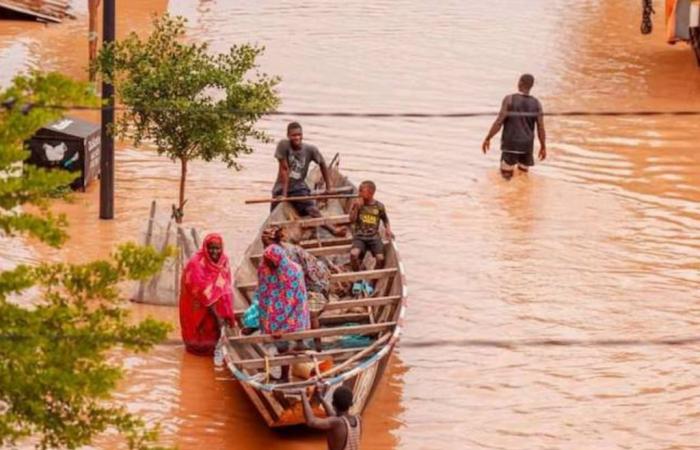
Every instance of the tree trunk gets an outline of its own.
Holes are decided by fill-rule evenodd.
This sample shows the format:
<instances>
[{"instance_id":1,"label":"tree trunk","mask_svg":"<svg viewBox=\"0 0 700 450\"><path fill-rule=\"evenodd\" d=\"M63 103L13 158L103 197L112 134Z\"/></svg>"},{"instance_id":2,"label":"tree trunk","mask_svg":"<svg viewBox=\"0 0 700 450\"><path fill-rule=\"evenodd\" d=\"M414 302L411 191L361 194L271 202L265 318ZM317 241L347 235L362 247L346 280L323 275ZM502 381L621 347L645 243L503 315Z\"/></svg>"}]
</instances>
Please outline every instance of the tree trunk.
<instances>
[{"instance_id":1,"label":"tree trunk","mask_svg":"<svg viewBox=\"0 0 700 450\"><path fill-rule=\"evenodd\" d=\"M180 224L182 223L182 219L184 215L185 195L185 187L187 172L187 159L181 158L181 172L179 194L179 213L177 217L177 223Z\"/></svg>"}]
</instances>

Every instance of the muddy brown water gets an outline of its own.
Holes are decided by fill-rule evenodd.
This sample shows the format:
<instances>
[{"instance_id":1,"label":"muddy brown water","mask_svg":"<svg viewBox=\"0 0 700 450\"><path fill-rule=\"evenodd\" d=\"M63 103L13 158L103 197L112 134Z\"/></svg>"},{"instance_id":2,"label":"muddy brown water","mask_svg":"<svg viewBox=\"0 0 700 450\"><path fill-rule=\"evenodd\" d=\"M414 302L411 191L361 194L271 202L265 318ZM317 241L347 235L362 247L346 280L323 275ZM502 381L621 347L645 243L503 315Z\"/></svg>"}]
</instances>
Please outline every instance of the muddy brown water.
<instances>
[{"instance_id":1,"label":"muddy brown water","mask_svg":"<svg viewBox=\"0 0 700 450\"><path fill-rule=\"evenodd\" d=\"M364 449L502 448L540 448L689 448L700 442L699 345L655 346L661 339L693 337L699 334L700 122L696 116L635 118L547 118L550 158L531 172L505 183L497 173L498 152L483 156L478 149L491 119L376 119L304 118L305 136L328 156L340 151L343 170L355 180L372 179L379 185L378 197L388 206L408 273L410 300L405 335L365 417ZM234 42L253 41L267 46L262 70L284 77L280 89L285 110L338 111L443 112L495 110L520 73L528 70L537 76L535 91L548 110L700 109L700 73L687 46L666 47L659 16L653 36L639 35L639 2L624 0L573 2L562 0L426 1L418 0L278 1L262 0L179 2L123 0L119 2L119 31L147 30L149 14L167 11L189 17L189 37L222 52ZM147 355L125 356L126 377L118 396L134 411L162 424L164 440L184 448L324 448L323 437L303 430L269 431L235 382L208 361L185 354L180 346L160 346ZM143 229L151 198L171 203L176 197L178 167L149 151L122 145L117 155L116 221L99 222L96 185L63 210L70 214L72 239L63 250L50 252L20 240L3 240L0 250L2 268L43 256L80 261L106 255L116 242L136 238ZM265 206L243 206L244 198L266 194L276 171L271 145L256 145L256 153L241 159L246 169L236 173L217 163L192 165L186 213L192 224L224 233L229 254L238 259L265 215ZM87 53L85 6L78 3L79 19L55 26L10 22L0 23L0 83L26 68L54 69L82 77ZM175 309L132 306L137 317L151 314L177 322ZM276 138L282 135L288 117L274 117L262 123ZM569 345L513 345L529 339L566 339ZM631 345L599 345L607 339L627 339ZM443 345L417 346L440 338Z\"/></svg>"}]
</instances>

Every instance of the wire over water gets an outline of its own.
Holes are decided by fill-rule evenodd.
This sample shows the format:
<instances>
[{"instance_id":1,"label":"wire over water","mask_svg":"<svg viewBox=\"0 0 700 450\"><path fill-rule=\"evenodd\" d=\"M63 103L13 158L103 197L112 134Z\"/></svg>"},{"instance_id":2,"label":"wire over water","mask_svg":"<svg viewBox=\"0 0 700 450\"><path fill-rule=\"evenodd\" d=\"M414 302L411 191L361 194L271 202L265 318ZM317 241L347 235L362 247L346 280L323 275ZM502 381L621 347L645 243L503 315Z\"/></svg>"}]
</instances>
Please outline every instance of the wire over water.
<instances>
[{"instance_id":1,"label":"wire over water","mask_svg":"<svg viewBox=\"0 0 700 450\"><path fill-rule=\"evenodd\" d=\"M223 109L219 112L236 115L315 117L371 118L457 118L490 117L498 115L497 111L436 112L360 112L338 111L287 111L283 110L259 112L239 109ZM573 110L569 111L555 111L542 113L543 116L556 117L584 117L589 116L612 117L680 116L700 116L700 110L640 110L618 111L588 111ZM27 104L21 106L21 112L26 113L35 108L52 109L68 111L72 110L79 111L100 111L104 109L113 109L117 111L131 111L135 109L122 105L101 107L80 105L53 105ZM541 113L519 112L507 112L507 116L520 117L537 117ZM175 111L182 110L182 108L167 106L160 107L149 107L148 111ZM2 104L8 110L20 106L9 100ZM193 111L193 108L188 108L187 111Z\"/></svg>"}]
</instances>

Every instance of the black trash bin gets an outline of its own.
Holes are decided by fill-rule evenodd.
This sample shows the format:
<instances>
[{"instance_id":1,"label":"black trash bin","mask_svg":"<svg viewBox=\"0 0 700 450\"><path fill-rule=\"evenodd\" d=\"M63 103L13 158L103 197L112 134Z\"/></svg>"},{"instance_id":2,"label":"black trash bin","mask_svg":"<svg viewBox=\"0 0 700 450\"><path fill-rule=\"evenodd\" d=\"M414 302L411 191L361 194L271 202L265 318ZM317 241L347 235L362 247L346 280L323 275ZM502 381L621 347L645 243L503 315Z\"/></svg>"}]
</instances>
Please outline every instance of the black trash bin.
<instances>
[{"instance_id":1,"label":"black trash bin","mask_svg":"<svg viewBox=\"0 0 700 450\"><path fill-rule=\"evenodd\" d=\"M31 139L27 141L31 154L27 162L40 167L51 168L59 168L73 172L80 172L80 177L71 184L71 188L84 190L100 173L101 133L99 125L76 118L65 117L38 130Z\"/></svg>"}]
</instances>

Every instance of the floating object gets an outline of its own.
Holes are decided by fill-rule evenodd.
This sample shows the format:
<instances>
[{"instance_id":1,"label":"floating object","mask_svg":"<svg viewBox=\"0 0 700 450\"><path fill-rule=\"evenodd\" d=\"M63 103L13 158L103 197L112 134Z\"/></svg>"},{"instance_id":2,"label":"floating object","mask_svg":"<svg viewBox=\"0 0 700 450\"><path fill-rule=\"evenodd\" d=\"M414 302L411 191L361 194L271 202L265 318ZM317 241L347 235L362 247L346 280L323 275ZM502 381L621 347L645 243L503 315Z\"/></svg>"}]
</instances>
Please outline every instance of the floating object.
<instances>
[{"instance_id":1,"label":"floating object","mask_svg":"<svg viewBox=\"0 0 700 450\"><path fill-rule=\"evenodd\" d=\"M32 18L36 20L60 23L65 18L76 18L68 12L70 8L70 2L67 0L0 0L0 16L5 16L23 18Z\"/></svg>"},{"instance_id":2,"label":"floating object","mask_svg":"<svg viewBox=\"0 0 700 450\"><path fill-rule=\"evenodd\" d=\"M269 427L279 427L305 423L297 391L322 380L332 390L344 384L355 393L351 414L361 414L369 402L381 378L400 335L406 304L405 278L396 243L388 240L385 246L385 269L334 273L331 277L331 289L347 286L344 296L326 304L319 318L320 328L284 334L280 337L262 334L241 335L239 326L235 329L224 328L221 339L225 365L238 381ZM262 252L260 237L263 229L274 222L292 225L301 221L291 205L282 202L270 214L246 251L234 277L235 285L236 316L238 321L251 302L257 283L256 269ZM349 251L352 238L335 238L323 229L296 227L302 230L296 241L317 257L325 258L337 266L349 261ZM279 341L287 341L293 348L295 341L321 339L323 350L278 355L273 344ZM347 217L351 199L330 199L322 210L324 217ZM359 279L374 283L373 297L353 300L350 290L351 284ZM338 170L335 164L329 168L332 184L347 189L354 186ZM274 381L274 375L281 366L291 366L292 378L287 382ZM321 181L320 171L316 168L306 181L315 188ZM360 346L343 347L344 336L356 336L355 340ZM319 370L315 369L315 361L319 362Z\"/></svg>"},{"instance_id":3,"label":"floating object","mask_svg":"<svg viewBox=\"0 0 700 450\"><path fill-rule=\"evenodd\" d=\"M79 173L79 177L71 184L71 188L83 190L100 174L101 134L99 125L76 118L64 117L38 130L26 143L31 153L26 163L50 169L57 168Z\"/></svg>"}]
</instances>

